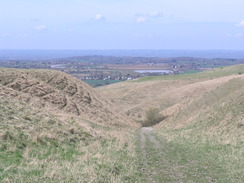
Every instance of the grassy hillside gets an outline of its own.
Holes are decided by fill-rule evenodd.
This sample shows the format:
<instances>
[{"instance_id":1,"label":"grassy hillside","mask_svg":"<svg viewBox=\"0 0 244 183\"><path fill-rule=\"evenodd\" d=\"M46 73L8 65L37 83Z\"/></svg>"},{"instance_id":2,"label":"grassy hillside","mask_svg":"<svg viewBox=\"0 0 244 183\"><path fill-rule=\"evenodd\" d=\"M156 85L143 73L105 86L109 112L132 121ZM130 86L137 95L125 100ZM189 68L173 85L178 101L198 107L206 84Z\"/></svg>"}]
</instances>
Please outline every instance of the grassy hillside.
<instances>
[{"instance_id":1,"label":"grassy hillside","mask_svg":"<svg viewBox=\"0 0 244 183\"><path fill-rule=\"evenodd\" d=\"M118 115L111 104L90 87L82 82L66 74L60 72L43 70L30 70L0 69L0 178L0 182L100 182L136 182L133 180L140 180L138 169L137 157L135 153L135 142L133 133L135 125L125 117Z\"/></svg>"},{"instance_id":2,"label":"grassy hillside","mask_svg":"<svg viewBox=\"0 0 244 183\"><path fill-rule=\"evenodd\" d=\"M86 128L80 125L81 119L71 118L62 119L44 110L36 109L14 100L6 99L0 96L0 119L1 123L0 130L0 182L100 182L133 182L133 179L138 179L137 170L137 161L134 150L134 143L133 136L127 131L120 129L120 134L116 132L118 129L94 126L91 122L86 124ZM84 120L82 123L86 123Z\"/></svg>"},{"instance_id":3,"label":"grassy hillside","mask_svg":"<svg viewBox=\"0 0 244 183\"><path fill-rule=\"evenodd\" d=\"M224 68L220 68L209 71L193 74L187 74L171 76L150 77L142 78L137 80L125 82L114 84L107 86L98 88L97 90L106 97L110 99L120 109L125 113L133 118L138 121L143 120L146 111L151 108L154 107L158 108L162 111L168 108L180 103L204 94L213 90L232 79L237 78L243 77L242 73L244 72L244 65L240 65L236 66L232 66Z\"/></svg>"},{"instance_id":4,"label":"grassy hillside","mask_svg":"<svg viewBox=\"0 0 244 183\"><path fill-rule=\"evenodd\" d=\"M230 80L217 88L198 97L181 103L162 112L168 114L168 118L166 120L155 126L156 133L168 142L174 161L179 162L189 174L194 175L190 167L195 167L198 174L203 170L206 172L212 172L205 175L215 177L216 182L242 182L244 178L243 173L244 163L244 143L244 137L243 133L244 127L244 77Z\"/></svg>"},{"instance_id":5,"label":"grassy hillside","mask_svg":"<svg viewBox=\"0 0 244 183\"><path fill-rule=\"evenodd\" d=\"M130 120L118 114L114 109L110 102L109 102L104 98L99 95L96 91L88 85L81 81L67 74L61 72L48 70L32 70L4 69L0 69L0 95L10 98L13 98L19 100L36 107L43 108L48 108L56 112L71 114L75 115L80 116L85 119L108 124L120 126L125 124L130 125ZM132 127L134 125L131 123Z\"/></svg>"},{"instance_id":6,"label":"grassy hillside","mask_svg":"<svg viewBox=\"0 0 244 183\"><path fill-rule=\"evenodd\" d=\"M183 182L217 182L240 182L244 179L243 175L244 161L243 156L244 150L243 146L244 138L243 134L244 122L244 65L225 67L199 73L173 76L149 77L133 81L111 85L97 89L109 98L120 108L124 109L123 112L132 117L138 121L143 121L148 109L155 108L161 111L160 113L167 118L153 127L155 135L163 145L160 149L164 157L156 161L158 158L155 154L154 149L148 143L148 150L151 155L150 159L151 163L156 163L160 170L163 163L165 177L171 176L172 180L177 180L172 173L176 170L180 176L180 180L184 180ZM172 170L171 172L165 169Z\"/></svg>"},{"instance_id":7,"label":"grassy hillside","mask_svg":"<svg viewBox=\"0 0 244 183\"><path fill-rule=\"evenodd\" d=\"M155 127L162 129L187 129L184 131L188 136L190 131L194 134L198 135L203 134L206 136L218 136L221 134L222 137L234 143L234 141L242 141L241 131L243 130L243 116L244 106L243 102L244 80L244 65L237 65L223 68L219 68L212 70L194 74L189 74L173 76L168 76L144 78L138 80L116 84L104 87L98 88L100 92L112 100L114 104L123 110L123 112L132 117L137 121L144 120L147 109L156 108L161 111L161 114L167 117L161 124Z\"/></svg>"},{"instance_id":8,"label":"grassy hillside","mask_svg":"<svg viewBox=\"0 0 244 183\"><path fill-rule=\"evenodd\" d=\"M136 82L141 82L157 80L176 80L201 79L217 78L225 76L233 75L238 74L243 74L244 72L244 65L233 65L235 66L223 67L217 68L210 70L193 74L192 73L176 75L172 75L156 77L147 77L141 78L135 81Z\"/></svg>"},{"instance_id":9,"label":"grassy hillside","mask_svg":"<svg viewBox=\"0 0 244 183\"><path fill-rule=\"evenodd\" d=\"M239 65L193 74L147 78L100 87L95 90L82 82L66 74L60 72L44 70L28 70L0 69L0 182L149 182L227 182L243 182L243 160L244 94L244 65ZM140 126L132 121L130 117L139 122L152 115L144 115L152 108L165 117L163 121L153 126L154 130L150 128L140 130L135 136L135 130Z\"/></svg>"}]
</instances>

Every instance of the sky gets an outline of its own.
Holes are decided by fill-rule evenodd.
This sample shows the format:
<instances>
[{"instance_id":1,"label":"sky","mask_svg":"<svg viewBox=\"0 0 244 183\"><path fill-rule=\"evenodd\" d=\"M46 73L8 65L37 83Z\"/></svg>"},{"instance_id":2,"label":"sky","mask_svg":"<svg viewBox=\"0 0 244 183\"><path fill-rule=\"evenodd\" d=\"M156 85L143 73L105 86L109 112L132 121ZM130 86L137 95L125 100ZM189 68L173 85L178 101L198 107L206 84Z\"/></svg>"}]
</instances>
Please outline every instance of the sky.
<instances>
[{"instance_id":1,"label":"sky","mask_svg":"<svg viewBox=\"0 0 244 183\"><path fill-rule=\"evenodd\" d=\"M0 49L80 49L84 50L95 49L103 50L110 49L192 49L244 50L244 0L138 0L0 0Z\"/></svg>"}]
</instances>

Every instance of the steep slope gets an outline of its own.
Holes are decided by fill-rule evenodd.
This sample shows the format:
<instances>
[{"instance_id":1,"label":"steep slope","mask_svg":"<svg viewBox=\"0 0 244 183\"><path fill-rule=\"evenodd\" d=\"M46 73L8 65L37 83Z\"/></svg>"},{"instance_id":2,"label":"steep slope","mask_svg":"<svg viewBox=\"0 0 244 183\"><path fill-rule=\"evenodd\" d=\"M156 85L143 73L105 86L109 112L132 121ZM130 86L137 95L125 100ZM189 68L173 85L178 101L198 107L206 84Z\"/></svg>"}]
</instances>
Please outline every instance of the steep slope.
<instances>
[{"instance_id":1,"label":"steep slope","mask_svg":"<svg viewBox=\"0 0 244 183\"><path fill-rule=\"evenodd\" d=\"M145 175L145 182L231 182L243 182L244 178L243 174L244 150L243 144L244 140L244 65L234 66L216 69L196 74L172 76L142 78L138 80L106 86L98 89L108 97L118 106L124 109L124 112L131 116L136 120L144 120L144 116L148 109L155 107L167 118L152 127L147 128L143 127L138 133L139 154L141 158L142 169Z\"/></svg>"},{"instance_id":2,"label":"steep slope","mask_svg":"<svg viewBox=\"0 0 244 183\"><path fill-rule=\"evenodd\" d=\"M229 141L235 142L243 140L243 136L241 132L244 124L243 120L244 110L243 98L244 84L244 65L239 65L222 68L218 68L213 70L195 74L172 76L143 78L139 80L116 84L109 86L98 88L99 91L109 98L118 106L124 110L123 112L131 116L136 120L140 121L144 120L144 116L146 111L151 108L158 108L161 112L161 114L167 117L163 122L155 127L159 129L186 129L184 133L189 135L190 131L194 134L201 134L207 136L213 135L218 136L219 134L226 135L222 140L226 140L231 137L233 140L229 139Z\"/></svg>"},{"instance_id":3,"label":"steep slope","mask_svg":"<svg viewBox=\"0 0 244 183\"><path fill-rule=\"evenodd\" d=\"M220 86L227 82L236 78L241 78L244 76L240 73L244 73L244 65L238 65L224 68L220 68L209 71L204 72L195 74L189 74L173 76L152 77L148 77L133 81L125 82L114 84L107 86L98 88L97 90L112 101L117 106L123 110L123 112L132 117L136 120L144 120L145 111L153 107L159 108L162 111L176 105L175 107L181 103L189 101L215 89Z\"/></svg>"},{"instance_id":4,"label":"steep slope","mask_svg":"<svg viewBox=\"0 0 244 183\"><path fill-rule=\"evenodd\" d=\"M49 109L55 112L68 114L80 116L84 119L106 124L110 125L127 126L133 126L129 119L123 117L116 112L110 102L103 98L95 91L85 83L73 77L61 72L48 70L29 70L7 69L0 69L0 96L8 97L9 98L19 100L36 107Z\"/></svg>"},{"instance_id":5,"label":"steep slope","mask_svg":"<svg viewBox=\"0 0 244 183\"><path fill-rule=\"evenodd\" d=\"M136 126L133 122L119 114L113 109L113 105L101 96L89 86L79 80L61 72L46 70L29 70L7 69L0 69L0 182L6 183L11 182L24 182L28 183L41 182L135 182L139 179L137 169L137 158L135 152L135 144L133 134Z\"/></svg>"},{"instance_id":6,"label":"steep slope","mask_svg":"<svg viewBox=\"0 0 244 183\"><path fill-rule=\"evenodd\" d=\"M8 98L0 97L0 117L1 121L0 130L0 137L1 141L0 146L1 150L8 150L23 149L32 143L35 144L50 145L71 144L78 142L85 144L92 139L92 135L84 131L82 127L79 123L75 123L71 120L61 120L56 116L47 111L40 109L33 108L23 103Z\"/></svg>"},{"instance_id":7,"label":"steep slope","mask_svg":"<svg viewBox=\"0 0 244 183\"><path fill-rule=\"evenodd\" d=\"M42 108L36 108L23 102L0 96L0 183L21 182L31 183L48 182L53 183L62 182L137 182L133 179L137 179L137 160L135 154L134 142L130 133L124 128L101 126L95 123L84 121L79 116L73 115L62 117L58 114L56 115Z\"/></svg>"},{"instance_id":8,"label":"steep slope","mask_svg":"<svg viewBox=\"0 0 244 183\"><path fill-rule=\"evenodd\" d=\"M221 137L220 141L224 143L231 143L235 144L244 141L243 131L244 123L244 76L239 76L241 77L234 78L222 83L221 85L216 84L215 87L208 91L205 90L203 94L197 96L191 95L191 97L162 111L162 115L163 114L169 117L165 121L156 126L157 130L164 129L181 129L181 134L186 136L197 137L214 137L217 139Z\"/></svg>"}]
</instances>

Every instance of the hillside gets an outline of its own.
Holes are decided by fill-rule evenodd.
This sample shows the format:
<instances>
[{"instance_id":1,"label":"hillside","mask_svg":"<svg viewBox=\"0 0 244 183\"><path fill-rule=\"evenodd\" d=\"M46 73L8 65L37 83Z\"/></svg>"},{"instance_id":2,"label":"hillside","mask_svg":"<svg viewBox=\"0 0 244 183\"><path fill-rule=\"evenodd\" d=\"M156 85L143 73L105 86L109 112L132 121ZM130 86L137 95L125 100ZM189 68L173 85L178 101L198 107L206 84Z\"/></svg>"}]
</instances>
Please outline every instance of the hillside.
<instances>
[{"instance_id":1,"label":"hillside","mask_svg":"<svg viewBox=\"0 0 244 183\"><path fill-rule=\"evenodd\" d=\"M84 119L109 125L126 126L133 126L133 123L129 119L118 114L114 109L110 102L109 102L101 96L89 86L83 82L71 76L61 72L48 70L29 70L7 69L0 69L0 96L22 101L34 107L43 108L59 113L81 116Z\"/></svg>"},{"instance_id":2,"label":"hillside","mask_svg":"<svg viewBox=\"0 0 244 183\"><path fill-rule=\"evenodd\" d=\"M0 182L122 182L243 182L243 161L244 92L244 65L220 68L195 74L155 77L148 77L93 89L78 79L61 72L46 70L34 70L0 69ZM156 108L165 119L152 127L140 128L139 122L145 121L147 110Z\"/></svg>"},{"instance_id":3,"label":"hillside","mask_svg":"<svg viewBox=\"0 0 244 183\"><path fill-rule=\"evenodd\" d=\"M244 140L243 132L244 120L244 97L244 65L237 65L235 66L225 67L194 74L186 74L173 76L149 77L127 82L115 84L109 86L98 88L98 91L111 100L119 108L123 109L123 112L130 116L139 122L144 121L146 112L152 108L157 108L166 119L154 128L163 135L165 129L178 131L172 134L180 134L190 137L215 137L217 138L221 136L218 140L224 143L236 144ZM169 138L173 138L173 135Z\"/></svg>"},{"instance_id":4,"label":"hillside","mask_svg":"<svg viewBox=\"0 0 244 183\"><path fill-rule=\"evenodd\" d=\"M135 142L133 134L134 130L138 126L125 116L119 114L114 109L113 105L101 96L89 86L79 80L61 72L46 70L29 70L7 69L0 69L0 182L6 183L11 182L92 182L135 182L134 179L138 180L137 157L135 153Z\"/></svg>"},{"instance_id":5,"label":"hillside","mask_svg":"<svg viewBox=\"0 0 244 183\"><path fill-rule=\"evenodd\" d=\"M191 124L190 120L194 118L200 118L200 113L206 112L206 107L209 111L213 110L214 105L221 107L225 103L226 106L229 100L233 104L240 105L237 108L241 109L243 104L237 102L241 99L243 92L244 65L239 65L222 68L220 68L195 74L186 74L173 76L151 77L142 78L137 80L114 84L96 89L102 94L108 98L119 108L123 110L123 112L132 117L137 121L144 121L145 111L151 108L158 108L162 114L168 117L164 123L170 125L175 128L184 126L187 124ZM239 118L237 123L241 123L241 119ZM198 116L193 113L197 110Z\"/></svg>"},{"instance_id":6,"label":"hillside","mask_svg":"<svg viewBox=\"0 0 244 183\"><path fill-rule=\"evenodd\" d=\"M151 127L143 127L138 133L138 150L143 166L146 182L221 182L243 182L243 167L244 137L243 133L244 123L244 65L234 66L219 68L195 74L186 74L173 76L151 77L142 78L137 80L114 84L109 86L98 88L98 90L108 98L128 115L132 117L138 122L143 122L149 109L156 108L165 119Z\"/></svg>"},{"instance_id":7,"label":"hillside","mask_svg":"<svg viewBox=\"0 0 244 183\"><path fill-rule=\"evenodd\" d=\"M190 93L191 97L189 97L181 102L174 105L162 111L162 115L168 116L166 120L162 123L156 127L160 132L160 129L180 129L182 134L189 137L200 138L206 137L211 138L209 137L219 138L219 141L226 144L232 144L236 145L244 141L243 131L244 121L244 80L244 76L240 77L230 77L218 79L216 83L216 81L210 86L205 83L200 83L209 89L207 90L201 89L202 94L199 94L200 92L193 94ZM212 89L211 86L215 86Z\"/></svg>"},{"instance_id":8,"label":"hillside","mask_svg":"<svg viewBox=\"0 0 244 183\"><path fill-rule=\"evenodd\" d=\"M137 158L135 154L135 150L133 137L130 132L122 128L112 128L99 125L95 123L84 121L79 117L71 115L67 117L56 115L44 109L33 108L25 103L10 99L0 96L0 182L4 183L21 182L31 183L36 182L107 182L135 182L134 179L138 180L137 173Z\"/></svg>"}]
</instances>

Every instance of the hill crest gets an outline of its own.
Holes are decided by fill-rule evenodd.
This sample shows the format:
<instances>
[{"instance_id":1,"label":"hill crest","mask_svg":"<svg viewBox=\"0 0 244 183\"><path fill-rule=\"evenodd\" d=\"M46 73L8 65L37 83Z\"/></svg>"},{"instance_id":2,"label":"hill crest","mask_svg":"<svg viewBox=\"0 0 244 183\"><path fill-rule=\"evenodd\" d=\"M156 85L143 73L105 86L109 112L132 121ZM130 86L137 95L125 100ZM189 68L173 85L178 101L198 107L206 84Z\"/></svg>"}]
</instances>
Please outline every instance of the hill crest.
<instances>
[{"instance_id":1,"label":"hill crest","mask_svg":"<svg viewBox=\"0 0 244 183\"><path fill-rule=\"evenodd\" d=\"M36 107L40 108L44 107L55 112L66 113L72 115L82 116L84 119L117 126L129 126L133 125L131 121L114 110L112 104L107 100L101 96L92 88L80 80L62 72L50 70L29 70L7 69L0 69L0 95L5 97L19 100Z\"/></svg>"}]
</instances>

